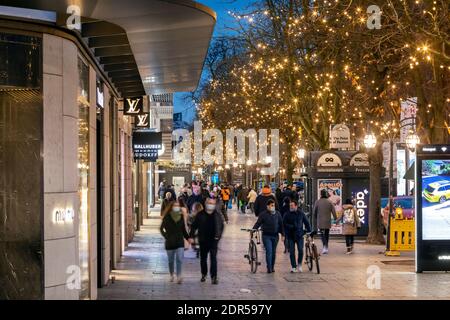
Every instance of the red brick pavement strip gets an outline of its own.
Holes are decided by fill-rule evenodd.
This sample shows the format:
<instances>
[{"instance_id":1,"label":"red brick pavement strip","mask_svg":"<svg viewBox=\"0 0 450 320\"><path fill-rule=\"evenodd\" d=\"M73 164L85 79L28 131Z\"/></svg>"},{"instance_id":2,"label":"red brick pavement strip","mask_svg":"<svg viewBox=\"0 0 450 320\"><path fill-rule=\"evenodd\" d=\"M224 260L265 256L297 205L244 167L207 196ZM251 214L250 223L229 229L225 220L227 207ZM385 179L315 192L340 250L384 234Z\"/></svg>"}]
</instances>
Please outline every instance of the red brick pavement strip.
<instances>
[{"instance_id":1,"label":"red brick pavement strip","mask_svg":"<svg viewBox=\"0 0 450 320\"><path fill-rule=\"evenodd\" d=\"M256 274L251 274L250 269L244 258L245 251L248 245L248 234L239 229L252 226L255 220L254 216L244 216L231 209L230 222L226 227L218 255L219 265L219 286L211 285L210 280L200 284L199 260L195 258L191 250L186 251L183 268L184 276L183 284L170 283L168 277L167 258L162 237L159 232L159 212L152 213L151 219L145 220L145 224L129 246L113 274L116 279L115 283L99 290L99 299L149 299L153 300L190 299L206 300L211 299L233 300L240 299L395 299L450 299L450 274L437 273L433 274L414 274L414 265L386 265L381 261L398 260L414 260L414 253L402 253L401 257L388 258L380 254L384 247L356 243L354 255L345 255L345 245L342 239L333 239L330 243L330 254L321 257L320 262L322 274L318 275L308 271L304 264L302 274L291 274L288 254L283 254L282 243L278 248L276 270L274 274L266 274L264 261ZM370 265L380 267L381 275L380 289L369 289L367 285L368 279L367 269ZM264 251L259 247L260 258L264 258ZM250 289L249 293L241 292L241 289Z\"/></svg>"}]
</instances>

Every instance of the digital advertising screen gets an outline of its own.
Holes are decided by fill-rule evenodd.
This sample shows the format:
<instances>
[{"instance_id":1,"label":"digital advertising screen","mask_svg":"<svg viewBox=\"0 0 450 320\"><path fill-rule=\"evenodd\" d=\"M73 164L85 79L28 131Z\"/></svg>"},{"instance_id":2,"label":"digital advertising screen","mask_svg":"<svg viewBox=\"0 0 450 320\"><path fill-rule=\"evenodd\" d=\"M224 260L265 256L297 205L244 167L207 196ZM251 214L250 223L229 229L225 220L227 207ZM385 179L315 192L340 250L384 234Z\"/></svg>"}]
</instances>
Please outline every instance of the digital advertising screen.
<instances>
[{"instance_id":1,"label":"digital advertising screen","mask_svg":"<svg viewBox=\"0 0 450 320\"><path fill-rule=\"evenodd\" d=\"M421 161L422 167L421 173L422 177L422 240L450 240L450 160L444 160L436 159L428 160Z\"/></svg>"}]
</instances>

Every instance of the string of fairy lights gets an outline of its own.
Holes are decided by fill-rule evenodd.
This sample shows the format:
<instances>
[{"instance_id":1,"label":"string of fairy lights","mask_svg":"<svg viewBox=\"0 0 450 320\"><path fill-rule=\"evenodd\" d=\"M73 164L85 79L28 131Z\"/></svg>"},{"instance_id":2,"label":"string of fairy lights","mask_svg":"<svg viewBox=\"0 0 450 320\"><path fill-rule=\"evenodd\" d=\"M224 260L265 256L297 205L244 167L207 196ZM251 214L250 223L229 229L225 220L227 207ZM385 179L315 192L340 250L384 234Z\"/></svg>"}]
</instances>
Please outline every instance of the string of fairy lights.
<instances>
[{"instance_id":1,"label":"string of fairy lights","mask_svg":"<svg viewBox=\"0 0 450 320\"><path fill-rule=\"evenodd\" d=\"M425 121L436 123L446 119L433 119L436 108L449 110L450 96L447 78L450 71L448 51L449 8L445 1L384 1L382 9L383 27L379 30L369 30L366 24L369 16L359 0L359 7L355 1L315 1L305 10L290 10L288 1L280 1L276 8L258 8L248 14L230 13L242 27L241 33L248 43L246 54L236 59L222 76L208 83L202 90L202 97L198 106L198 115L206 128L217 128L224 130L231 128L280 128L281 146L288 144L293 152L300 147L312 149L326 147L330 125L344 123L349 126L355 139L363 137L368 129L381 137L398 134L400 126L400 102L417 95L418 87L433 93L421 106L426 110L419 110L419 114L426 114L428 118L421 120L421 126L428 125ZM284 153L284 163L293 155ZM441 104L437 103L439 94L444 95ZM423 79L419 80L415 72L419 72ZM300 6L302 1L293 1Z\"/></svg>"}]
</instances>

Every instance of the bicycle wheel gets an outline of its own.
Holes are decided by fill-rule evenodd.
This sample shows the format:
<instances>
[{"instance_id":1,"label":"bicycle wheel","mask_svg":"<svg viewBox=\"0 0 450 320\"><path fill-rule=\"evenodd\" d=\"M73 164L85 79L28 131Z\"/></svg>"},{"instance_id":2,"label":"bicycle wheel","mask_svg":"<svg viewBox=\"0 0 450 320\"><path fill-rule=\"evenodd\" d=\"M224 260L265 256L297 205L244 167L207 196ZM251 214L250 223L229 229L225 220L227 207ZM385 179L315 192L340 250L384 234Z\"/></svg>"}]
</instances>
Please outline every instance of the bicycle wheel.
<instances>
[{"instance_id":1,"label":"bicycle wheel","mask_svg":"<svg viewBox=\"0 0 450 320\"><path fill-rule=\"evenodd\" d=\"M319 257L318 251L316 246L317 245L313 244L312 245L313 256L315 261L317 274L320 274Z\"/></svg>"},{"instance_id":2,"label":"bicycle wheel","mask_svg":"<svg viewBox=\"0 0 450 320\"><path fill-rule=\"evenodd\" d=\"M313 268L313 258L310 246L309 245L305 245L305 261L310 272Z\"/></svg>"},{"instance_id":3,"label":"bicycle wheel","mask_svg":"<svg viewBox=\"0 0 450 320\"><path fill-rule=\"evenodd\" d=\"M258 265L258 258L257 251L257 247L254 241L252 240L250 244L250 248L249 250L251 262L251 271L252 273L256 273Z\"/></svg>"}]
</instances>

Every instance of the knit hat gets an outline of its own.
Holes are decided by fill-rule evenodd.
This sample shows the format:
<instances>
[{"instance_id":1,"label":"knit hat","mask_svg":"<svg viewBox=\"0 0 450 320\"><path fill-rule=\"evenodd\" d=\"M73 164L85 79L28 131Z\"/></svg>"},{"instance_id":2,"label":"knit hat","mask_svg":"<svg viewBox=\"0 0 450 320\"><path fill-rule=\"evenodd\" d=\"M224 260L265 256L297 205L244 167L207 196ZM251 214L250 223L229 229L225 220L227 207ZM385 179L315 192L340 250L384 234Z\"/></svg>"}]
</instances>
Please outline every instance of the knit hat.
<instances>
[{"instance_id":1,"label":"knit hat","mask_svg":"<svg viewBox=\"0 0 450 320\"><path fill-rule=\"evenodd\" d=\"M263 195L267 195L271 194L271 190L270 187L266 186L264 188L263 186L262 193Z\"/></svg>"}]
</instances>

